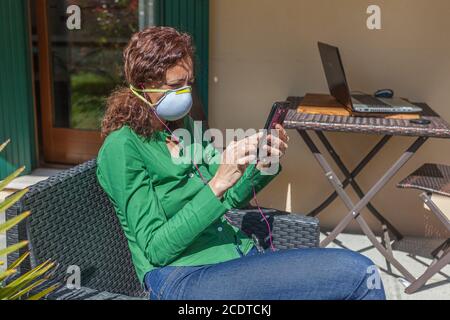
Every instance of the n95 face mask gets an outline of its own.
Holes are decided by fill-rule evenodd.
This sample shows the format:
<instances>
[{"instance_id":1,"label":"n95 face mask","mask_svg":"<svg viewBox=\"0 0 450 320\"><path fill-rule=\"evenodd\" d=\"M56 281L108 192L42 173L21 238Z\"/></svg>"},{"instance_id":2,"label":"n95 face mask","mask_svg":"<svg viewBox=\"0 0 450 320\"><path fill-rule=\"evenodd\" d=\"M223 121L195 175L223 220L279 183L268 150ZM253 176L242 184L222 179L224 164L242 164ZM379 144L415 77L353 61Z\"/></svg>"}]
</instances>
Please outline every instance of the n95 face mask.
<instances>
[{"instance_id":1,"label":"n95 face mask","mask_svg":"<svg viewBox=\"0 0 450 320\"><path fill-rule=\"evenodd\" d=\"M192 92L192 87L188 86L182 87L178 89L138 89L130 85L130 89L134 94L148 105L154 109L158 117L168 121L175 121L183 118L189 113L193 105ZM162 93L164 94L157 103L153 104L139 93Z\"/></svg>"}]
</instances>

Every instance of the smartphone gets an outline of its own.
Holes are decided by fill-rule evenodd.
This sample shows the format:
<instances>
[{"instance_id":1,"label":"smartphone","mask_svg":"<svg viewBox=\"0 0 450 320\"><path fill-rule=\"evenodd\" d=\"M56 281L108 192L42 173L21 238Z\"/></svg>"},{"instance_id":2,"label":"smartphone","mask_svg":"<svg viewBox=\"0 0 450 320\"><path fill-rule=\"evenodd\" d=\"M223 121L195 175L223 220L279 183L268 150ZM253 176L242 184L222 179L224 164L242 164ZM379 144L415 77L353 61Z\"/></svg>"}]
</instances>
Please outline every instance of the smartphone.
<instances>
[{"instance_id":1,"label":"smartphone","mask_svg":"<svg viewBox=\"0 0 450 320\"><path fill-rule=\"evenodd\" d=\"M270 130L275 128L276 124L280 124L282 125L289 110L291 106L291 103L287 101L282 101L284 102L275 102L272 107L268 117L265 124L264 128L266 131L267 129L266 134L270 135ZM258 147L257 152L257 161L261 160L260 159L260 151Z\"/></svg>"},{"instance_id":2,"label":"smartphone","mask_svg":"<svg viewBox=\"0 0 450 320\"><path fill-rule=\"evenodd\" d=\"M291 105L291 103L287 101L282 101L284 102L275 102L272 107L269 115L266 122L264 129L269 130L274 129L276 124L280 124L282 125L288 112Z\"/></svg>"}]
</instances>

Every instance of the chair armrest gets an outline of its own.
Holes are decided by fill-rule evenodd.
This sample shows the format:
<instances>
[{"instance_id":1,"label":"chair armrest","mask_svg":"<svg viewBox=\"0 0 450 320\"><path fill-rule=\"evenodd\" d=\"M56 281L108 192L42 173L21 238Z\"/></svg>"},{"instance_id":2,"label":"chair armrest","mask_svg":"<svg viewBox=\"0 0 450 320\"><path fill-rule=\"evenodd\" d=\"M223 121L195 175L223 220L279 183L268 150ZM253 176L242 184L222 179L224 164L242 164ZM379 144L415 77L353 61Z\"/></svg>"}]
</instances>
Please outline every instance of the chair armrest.
<instances>
[{"instance_id":1,"label":"chair armrest","mask_svg":"<svg viewBox=\"0 0 450 320\"><path fill-rule=\"evenodd\" d=\"M272 233L273 241L274 246L278 249L304 248L311 247L318 247L320 238L320 228L318 219L298 214L292 214L274 209L262 208L264 214L269 222ZM257 208L249 209L232 209L226 215L233 225L239 228L249 236L255 235L258 240L260 245L265 249L270 245L267 225Z\"/></svg>"}]
</instances>

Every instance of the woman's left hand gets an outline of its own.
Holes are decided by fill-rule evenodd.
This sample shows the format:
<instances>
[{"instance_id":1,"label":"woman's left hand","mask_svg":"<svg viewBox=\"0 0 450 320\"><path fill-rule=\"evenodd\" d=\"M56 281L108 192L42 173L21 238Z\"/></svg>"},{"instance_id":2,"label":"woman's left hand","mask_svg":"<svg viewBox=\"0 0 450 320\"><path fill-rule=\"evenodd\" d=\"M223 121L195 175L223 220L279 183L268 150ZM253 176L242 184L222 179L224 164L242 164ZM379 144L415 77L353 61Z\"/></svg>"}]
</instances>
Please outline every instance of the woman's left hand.
<instances>
[{"instance_id":1,"label":"woman's left hand","mask_svg":"<svg viewBox=\"0 0 450 320\"><path fill-rule=\"evenodd\" d=\"M267 137L263 146L263 154L270 158L276 157L280 158L284 156L285 153L288 148L289 137L286 131L282 125L278 124L274 127L277 133L276 135L269 134ZM262 160L257 163L257 168L260 169L269 167L272 164L268 161L264 161L264 159L260 159Z\"/></svg>"}]
</instances>

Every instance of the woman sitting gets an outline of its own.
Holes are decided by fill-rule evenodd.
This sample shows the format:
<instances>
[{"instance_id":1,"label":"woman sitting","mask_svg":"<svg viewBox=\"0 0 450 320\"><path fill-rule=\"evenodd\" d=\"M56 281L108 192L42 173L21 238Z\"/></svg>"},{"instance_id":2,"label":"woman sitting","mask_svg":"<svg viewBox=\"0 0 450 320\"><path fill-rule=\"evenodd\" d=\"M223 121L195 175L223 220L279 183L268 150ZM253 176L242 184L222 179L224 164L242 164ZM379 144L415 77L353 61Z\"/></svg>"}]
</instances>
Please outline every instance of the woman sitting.
<instances>
[{"instance_id":1,"label":"woman sitting","mask_svg":"<svg viewBox=\"0 0 450 320\"><path fill-rule=\"evenodd\" d=\"M127 239L138 278L150 293L150 299L330 299L385 299L385 293L380 281L378 286L371 285L370 277L374 277L373 262L361 255L348 250L320 248L258 251L252 239L227 221L224 215L229 209L243 207L281 171L280 166L272 175L265 172L273 163L262 161L255 163L255 152L262 141L259 133L229 144L223 154L203 143L201 162L196 155L192 161L177 161L191 151L188 142L171 133L176 129L184 129L193 134L193 121L188 115L192 104L191 87L194 77L192 40L188 35L167 27L151 27L133 35L124 52L124 73L129 87L119 89L111 95L102 125L102 133L105 139L98 156L97 178L113 204ZM285 153L289 139L285 130L277 124L276 133L268 136L260 150L277 159Z\"/></svg>"}]
</instances>

